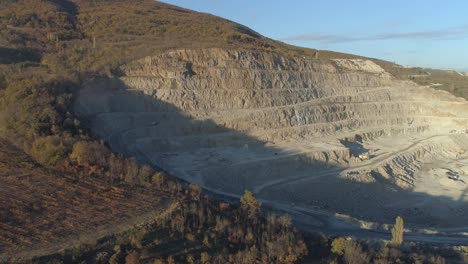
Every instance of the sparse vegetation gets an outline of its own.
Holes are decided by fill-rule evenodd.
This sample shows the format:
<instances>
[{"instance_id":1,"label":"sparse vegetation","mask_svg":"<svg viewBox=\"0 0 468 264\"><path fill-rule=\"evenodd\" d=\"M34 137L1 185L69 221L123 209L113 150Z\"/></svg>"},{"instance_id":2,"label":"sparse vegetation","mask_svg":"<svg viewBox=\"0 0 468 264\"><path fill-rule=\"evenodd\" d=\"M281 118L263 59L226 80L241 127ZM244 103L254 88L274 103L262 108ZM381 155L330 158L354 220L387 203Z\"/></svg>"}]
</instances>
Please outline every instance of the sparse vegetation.
<instances>
[{"instance_id":1,"label":"sparse vegetation","mask_svg":"<svg viewBox=\"0 0 468 264\"><path fill-rule=\"evenodd\" d=\"M450 248L425 246L413 243L409 243L396 247L392 244L385 245L383 244L371 244L349 238L339 237L331 240L331 252L326 258L328 263L376 263L380 264L401 263L459 263L457 262L463 263L463 256L455 254ZM315 246L319 248L328 246L324 244Z\"/></svg>"},{"instance_id":2,"label":"sparse vegetation","mask_svg":"<svg viewBox=\"0 0 468 264\"><path fill-rule=\"evenodd\" d=\"M143 260L152 262L163 261L177 263L186 261L197 263L229 263L254 263L261 260L267 263L295 263L308 252L300 235L294 228L289 220L283 216L277 216L271 215L267 218L260 219L255 223L243 220L247 217L247 213L241 208L232 207L226 210L215 201L211 200L204 196L199 200L193 200L194 195L177 187L170 188L172 198L177 197L177 202L172 204L168 210L144 224L117 235L112 235L93 245L83 247L77 251L72 251L60 256L55 255L39 258L38 261L65 261L70 258L79 261L90 261L90 260L119 263L123 259L135 261Z\"/></svg>"},{"instance_id":3,"label":"sparse vegetation","mask_svg":"<svg viewBox=\"0 0 468 264\"><path fill-rule=\"evenodd\" d=\"M373 60L388 72L397 78L412 81L420 85L429 86L433 87L435 89L447 91L457 96L468 99L468 76L462 75L457 72L446 70L429 69L417 67L403 67L389 62L378 60Z\"/></svg>"}]
</instances>

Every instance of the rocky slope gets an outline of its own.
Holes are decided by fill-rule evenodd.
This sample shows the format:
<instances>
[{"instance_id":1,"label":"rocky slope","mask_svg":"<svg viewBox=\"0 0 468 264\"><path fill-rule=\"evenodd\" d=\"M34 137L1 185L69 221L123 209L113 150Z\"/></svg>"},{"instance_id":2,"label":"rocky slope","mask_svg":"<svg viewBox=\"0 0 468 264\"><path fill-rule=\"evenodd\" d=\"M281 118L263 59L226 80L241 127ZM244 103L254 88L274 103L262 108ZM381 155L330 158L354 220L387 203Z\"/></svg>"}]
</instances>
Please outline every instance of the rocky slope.
<instances>
[{"instance_id":1,"label":"rocky slope","mask_svg":"<svg viewBox=\"0 0 468 264\"><path fill-rule=\"evenodd\" d=\"M210 189L229 194L242 194L245 189L251 190L261 198L275 203L308 209L320 209L378 222L391 222L396 215L402 215L413 226L460 227L468 222L468 176L468 134L468 102L445 92L395 79L378 65L368 60L352 59L323 60L285 57L276 54L257 51L214 49L183 50L170 51L158 56L144 58L120 67L120 78L91 80L80 93L75 104L75 111L89 122L93 132L110 143L115 150L171 172L177 176Z\"/></svg>"}]
</instances>

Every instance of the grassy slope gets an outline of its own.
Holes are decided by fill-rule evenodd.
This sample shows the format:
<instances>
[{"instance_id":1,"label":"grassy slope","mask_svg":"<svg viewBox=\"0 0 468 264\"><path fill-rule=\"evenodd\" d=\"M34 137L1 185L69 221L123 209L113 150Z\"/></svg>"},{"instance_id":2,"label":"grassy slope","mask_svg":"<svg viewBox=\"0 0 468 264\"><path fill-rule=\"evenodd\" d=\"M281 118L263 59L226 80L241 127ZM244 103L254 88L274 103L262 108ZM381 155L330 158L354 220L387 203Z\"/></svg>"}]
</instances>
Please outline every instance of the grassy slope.
<instances>
[{"instance_id":1,"label":"grassy slope","mask_svg":"<svg viewBox=\"0 0 468 264\"><path fill-rule=\"evenodd\" d=\"M329 51L310 49L290 45L267 38L244 26L212 15L195 12L178 7L148 0L124 1L92 1L83 0L69 1L44 1L24 0L14 4L3 4L4 8L2 12L0 3L0 17L13 11L20 21L30 21L26 24L0 26L0 34L5 37L0 39L0 53L4 59L11 62L15 57L20 63L27 54L34 61L40 60L41 64L56 72L65 71L77 74L85 78L91 74L108 74L117 66L135 59L156 54L168 49L181 48L203 48L212 47L254 49L280 53L284 55L323 59L338 58L365 58L360 56ZM445 84L439 87L465 97L468 86L468 77L459 76L453 81L454 74L444 71L437 71L437 74L424 79L411 77L427 70L419 68L403 68L393 63L377 59L371 59L398 78L411 79L421 84L436 83ZM61 23L50 23L45 27L40 26L50 20L59 21Z\"/></svg>"},{"instance_id":2,"label":"grassy slope","mask_svg":"<svg viewBox=\"0 0 468 264\"><path fill-rule=\"evenodd\" d=\"M365 58L365 57L331 51L310 49L290 45L269 39L246 27L221 18L206 14L197 13L177 7L159 3L144 2L141 6L128 5L122 2L121 7L91 6L86 6L80 10L79 20L85 35L89 38L96 37L96 45L102 45L107 48L111 46L113 50L120 50L119 64L138 57L154 54L167 49L176 48L197 48L214 47L256 49L279 53L290 56L301 56L314 59L357 58ZM370 58L397 78L411 80L423 85L428 85L432 83L440 83L439 89L447 90L458 96L468 98L468 77L447 71L417 68L405 68L384 60ZM127 11L118 15L112 11L118 8L123 8ZM416 78L412 76L424 74L429 71L431 75L421 78ZM112 58L113 51L103 57Z\"/></svg>"},{"instance_id":3,"label":"grassy slope","mask_svg":"<svg viewBox=\"0 0 468 264\"><path fill-rule=\"evenodd\" d=\"M0 252L12 254L40 254L52 253L64 248L76 246L79 242L91 241L108 234L127 228L152 216L147 212L157 212L167 207L169 199L160 192L154 190L138 188L130 188L126 186L110 186L107 179L96 177L81 177L77 175L49 170L36 163L26 154L3 139L0 140Z\"/></svg>"}]
</instances>

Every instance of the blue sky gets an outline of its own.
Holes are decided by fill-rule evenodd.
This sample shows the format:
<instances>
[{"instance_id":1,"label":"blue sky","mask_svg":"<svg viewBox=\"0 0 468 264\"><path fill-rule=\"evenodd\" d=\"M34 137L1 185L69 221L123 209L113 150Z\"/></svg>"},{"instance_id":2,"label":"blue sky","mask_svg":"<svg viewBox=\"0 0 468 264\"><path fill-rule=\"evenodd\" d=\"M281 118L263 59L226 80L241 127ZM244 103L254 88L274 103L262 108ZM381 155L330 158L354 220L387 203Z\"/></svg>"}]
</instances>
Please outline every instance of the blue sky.
<instances>
[{"instance_id":1,"label":"blue sky","mask_svg":"<svg viewBox=\"0 0 468 264\"><path fill-rule=\"evenodd\" d=\"M338 51L384 59L405 65L461 70L468 71L468 1L464 0L441 1L429 0L396 0L388 1L364 0L342 1L336 0L292 0L288 1L262 0L162 0L165 2L190 9L220 16L247 26L267 37L300 46Z\"/></svg>"}]
</instances>

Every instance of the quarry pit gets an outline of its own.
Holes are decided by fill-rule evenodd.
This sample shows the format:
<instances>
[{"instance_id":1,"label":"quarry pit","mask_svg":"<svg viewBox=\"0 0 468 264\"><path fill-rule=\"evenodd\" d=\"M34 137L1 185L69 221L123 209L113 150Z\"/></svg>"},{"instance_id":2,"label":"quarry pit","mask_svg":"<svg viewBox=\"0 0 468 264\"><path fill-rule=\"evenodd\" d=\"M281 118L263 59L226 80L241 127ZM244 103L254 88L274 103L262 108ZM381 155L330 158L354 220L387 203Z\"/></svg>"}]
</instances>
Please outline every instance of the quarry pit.
<instances>
[{"instance_id":1,"label":"quarry pit","mask_svg":"<svg viewBox=\"0 0 468 264\"><path fill-rule=\"evenodd\" d=\"M257 51L213 49L175 50L122 65L118 77L90 80L78 95L74 107L77 114L89 122L91 130L119 153L165 170L176 176L220 194L239 196L247 189L271 206L285 209L300 221L301 212L316 212L362 226L367 222L382 228L400 214L409 228L433 230L450 233L468 233L468 102L447 92L396 79L372 61L363 59L347 59L325 60L285 57L277 54Z\"/></svg>"}]
</instances>

